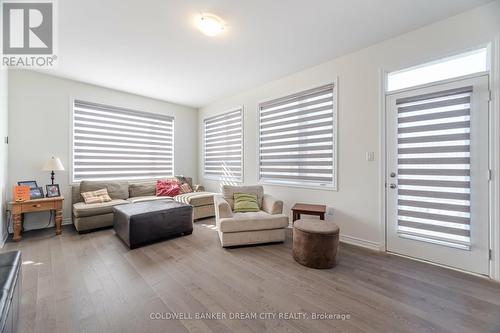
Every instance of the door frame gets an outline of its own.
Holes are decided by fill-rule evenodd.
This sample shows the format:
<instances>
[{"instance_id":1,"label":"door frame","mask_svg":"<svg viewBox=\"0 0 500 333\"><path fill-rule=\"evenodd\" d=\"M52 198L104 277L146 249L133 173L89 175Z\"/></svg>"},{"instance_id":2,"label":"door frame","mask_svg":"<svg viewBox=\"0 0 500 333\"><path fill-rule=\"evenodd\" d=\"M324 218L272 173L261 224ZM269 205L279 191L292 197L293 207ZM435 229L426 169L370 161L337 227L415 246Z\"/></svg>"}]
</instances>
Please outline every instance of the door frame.
<instances>
[{"instance_id":1,"label":"door frame","mask_svg":"<svg viewBox=\"0 0 500 333\"><path fill-rule=\"evenodd\" d=\"M379 247L380 251L387 252L387 216L386 212L387 208L386 187L386 146L387 142L386 137L387 133L386 122L387 113L386 104L386 96L404 91L434 86L440 84L452 82L488 74L491 94L489 106L490 132L490 147L489 151L490 167L492 174L489 189L490 205L489 217L490 245L491 257L490 261L489 278L500 281L500 36L497 36L493 41L487 44L490 54L490 67L489 71L482 72L412 87L387 93L387 74L392 71L379 68L379 131L381 134L379 137L379 149L380 153L379 164L379 223L380 236L381 241ZM435 265L442 266L442 265L426 261L427 262ZM478 275L474 273L462 271L469 274ZM410 259L423 261L418 259L412 258ZM482 274L477 276L485 277ZM444 266L451 269L455 268Z\"/></svg>"},{"instance_id":2,"label":"door frame","mask_svg":"<svg viewBox=\"0 0 500 333\"><path fill-rule=\"evenodd\" d=\"M410 240L399 232L398 222L399 216L399 190L386 190L387 210L387 224L386 231L388 252L418 258L422 260L473 272L485 276L490 276L490 262L488 256L490 248L490 213L489 209L490 193L490 181L487 175L491 169L489 144L490 138L489 101L489 73L478 73L445 82L389 94L387 96L386 106L388 111L387 124L387 173L386 178L388 183L404 183L402 179L390 177L389 173L395 171L397 175L400 167L398 152L399 142L399 132L398 111L401 106L396 103L401 99L411 98L429 94L444 92L455 89L472 86L471 96L470 131L471 140L470 145L470 189L471 193L469 208L470 206L471 221L475 221L475 227L470 233L470 250L436 244L431 241L425 242ZM425 154L421 156L407 156L411 158L427 158ZM418 135L439 135L422 132ZM448 215L444 211L434 213ZM451 121L444 117L439 120ZM439 189L433 189L439 192L446 191ZM430 103L426 98L424 103ZM421 200L416 198L406 200ZM412 207L407 209L412 212ZM436 143L442 143L438 139ZM455 181L466 181L463 179ZM463 143L454 143L458 145Z\"/></svg>"}]
</instances>

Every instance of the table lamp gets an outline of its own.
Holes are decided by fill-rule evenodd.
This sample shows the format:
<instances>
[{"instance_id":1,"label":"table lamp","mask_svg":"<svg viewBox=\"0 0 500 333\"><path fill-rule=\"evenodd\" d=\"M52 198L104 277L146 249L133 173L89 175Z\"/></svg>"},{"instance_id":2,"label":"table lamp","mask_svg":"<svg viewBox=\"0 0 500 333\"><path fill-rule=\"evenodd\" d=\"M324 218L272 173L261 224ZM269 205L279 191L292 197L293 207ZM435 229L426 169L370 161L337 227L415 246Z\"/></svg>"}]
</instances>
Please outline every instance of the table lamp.
<instances>
[{"instance_id":1,"label":"table lamp","mask_svg":"<svg viewBox=\"0 0 500 333\"><path fill-rule=\"evenodd\" d=\"M42 171L51 171L51 177L52 185L54 185L54 178L55 172L53 171L63 171L65 170L63 165L59 158L51 157L44 165L42 169Z\"/></svg>"}]
</instances>

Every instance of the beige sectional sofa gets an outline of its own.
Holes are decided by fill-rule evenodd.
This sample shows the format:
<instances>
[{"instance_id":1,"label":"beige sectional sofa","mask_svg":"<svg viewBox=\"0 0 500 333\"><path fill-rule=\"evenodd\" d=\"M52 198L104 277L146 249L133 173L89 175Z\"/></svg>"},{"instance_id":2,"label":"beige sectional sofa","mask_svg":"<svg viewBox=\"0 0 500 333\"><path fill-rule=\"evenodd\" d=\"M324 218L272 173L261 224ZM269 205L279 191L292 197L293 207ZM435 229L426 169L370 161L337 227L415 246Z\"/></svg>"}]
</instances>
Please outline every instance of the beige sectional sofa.
<instances>
[{"instance_id":1,"label":"beige sectional sofa","mask_svg":"<svg viewBox=\"0 0 500 333\"><path fill-rule=\"evenodd\" d=\"M156 197L156 180L144 182L108 181L83 181L78 185L72 185L72 216L75 227L79 232L84 232L113 225L113 207L118 205L157 200L174 200L186 203L193 206L193 215L194 220L215 216L213 199L214 193L201 191L189 193L181 194L173 198L167 197ZM112 201L104 203L86 204L81 195L82 192L94 191L103 188L107 189ZM186 179L191 183L191 178Z\"/></svg>"},{"instance_id":2,"label":"beige sectional sofa","mask_svg":"<svg viewBox=\"0 0 500 333\"><path fill-rule=\"evenodd\" d=\"M232 186L224 185L222 193L214 196L217 229L222 247L276 242L283 242L285 239L285 229L289 223L288 216L283 214L283 202L272 197L264 193L262 186ZM240 213L233 212L234 206L234 193L247 193L256 195L258 199L260 211Z\"/></svg>"}]
</instances>

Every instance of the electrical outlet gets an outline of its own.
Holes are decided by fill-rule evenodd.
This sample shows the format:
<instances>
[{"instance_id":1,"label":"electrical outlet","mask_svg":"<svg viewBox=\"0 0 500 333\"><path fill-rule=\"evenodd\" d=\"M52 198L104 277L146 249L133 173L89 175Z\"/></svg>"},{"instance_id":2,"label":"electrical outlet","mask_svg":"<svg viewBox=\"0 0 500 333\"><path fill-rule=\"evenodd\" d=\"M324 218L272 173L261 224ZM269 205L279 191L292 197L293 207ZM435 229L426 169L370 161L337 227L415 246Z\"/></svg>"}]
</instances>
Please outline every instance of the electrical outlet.
<instances>
[{"instance_id":1,"label":"electrical outlet","mask_svg":"<svg viewBox=\"0 0 500 333\"><path fill-rule=\"evenodd\" d=\"M332 207L328 207L327 210L327 215L334 215L334 208Z\"/></svg>"},{"instance_id":2,"label":"electrical outlet","mask_svg":"<svg viewBox=\"0 0 500 333\"><path fill-rule=\"evenodd\" d=\"M366 152L366 160L369 161L374 161L375 157L374 152Z\"/></svg>"}]
</instances>

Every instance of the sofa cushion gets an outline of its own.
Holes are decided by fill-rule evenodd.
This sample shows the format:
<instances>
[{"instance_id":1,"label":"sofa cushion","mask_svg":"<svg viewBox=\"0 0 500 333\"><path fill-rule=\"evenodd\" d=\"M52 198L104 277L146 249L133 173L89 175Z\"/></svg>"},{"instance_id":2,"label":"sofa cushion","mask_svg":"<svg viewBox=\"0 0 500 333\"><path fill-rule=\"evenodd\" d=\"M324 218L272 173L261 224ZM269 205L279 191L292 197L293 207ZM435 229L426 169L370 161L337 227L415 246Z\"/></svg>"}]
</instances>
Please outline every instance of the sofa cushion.
<instances>
[{"instance_id":1,"label":"sofa cushion","mask_svg":"<svg viewBox=\"0 0 500 333\"><path fill-rule=\"evenodd\" d=\"M156 181L151 181L147 182L129 183L129 197L131 198L135 197L154 196L156 195Z\"/></svg>"},{"instance_id":2,"label":"sofa cushion","mask_svg":"<svg viewBox=\"0 0 500 333\"><path fill-rule=\"evenodd\" d=\"M128 202L132 203L145 202L149 201L166 200L173 200L171 197L161 196L158 197L153 195L154 196L146 196L132 197L127 199Z\"/></svg>"},{"instance_id":3,"label":"sofa cushion","mask_svg":"<svg viewBox=\"0 0 500 333\"><path fill-rule=\"evenodd\" d=\"M113 199L127 199L129 196L128 182L118 181L82 181L80 184L80 193L87 192L95 191L101 189L106 188L110 197Z\"/></svg>"},{"instance_id":4,"label":"sofa cushion","mask_svg":"<svg viewBox=\"0 0 500 333\"><path fill-rule=\"evenodd\" d=\"M288 226L288 217L282 214L271 215L263 211L257 212L235 213L229 218L221 218L219 221L219 230L222 232L237 232L259 230L266 230L284 228Z\"/></svg>"},{"instance_id":5,"label":"sofa cushion","mask_svg":"<svg viewBox=\"0 0 500 333\"><path fill-rule=\"evenodd\" d=\"M252 186L238 186L224 185L222 189L222 193L225 200L228 202L232 209L234 209L234 193L244 193L253 194L257 196L257 200L259 205L259 209L262 209L262 202L264 194L263 186L258 185Z\"/></svg>"},{"instance_id":6,"label":"sofa cushion","mask_svg":"<svg viewBox=\"0 0 500 333\"><path fill-rule=\"evenodd\" d=\"M190 192L192 193L188 193L180 194L174 197L174 200L188 204L197 207L197 206L212 205L214 204L213 195L214 197L215 193L209 192Z\"/></svg>"},{"instance_id":7,"label":"sofa cushion","mask_svg":"<svg viewBox=\"0 0 500 333\"><path fill-rule=\"evenodd\" d=\"M129 202L125 200L121 199L117 199L104 203L86 204L83 202L78 202L73 205L73 213L75 217L85 217L104 214L112 213L113 209L113 206L124 204L129 204Z\"/></svg>"}]
</instances>

